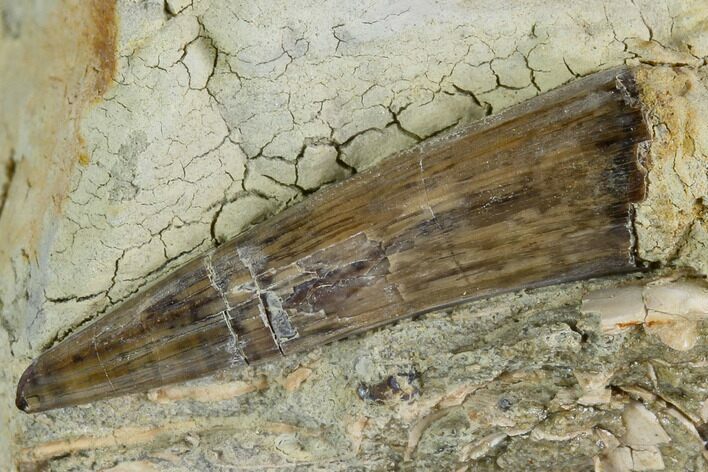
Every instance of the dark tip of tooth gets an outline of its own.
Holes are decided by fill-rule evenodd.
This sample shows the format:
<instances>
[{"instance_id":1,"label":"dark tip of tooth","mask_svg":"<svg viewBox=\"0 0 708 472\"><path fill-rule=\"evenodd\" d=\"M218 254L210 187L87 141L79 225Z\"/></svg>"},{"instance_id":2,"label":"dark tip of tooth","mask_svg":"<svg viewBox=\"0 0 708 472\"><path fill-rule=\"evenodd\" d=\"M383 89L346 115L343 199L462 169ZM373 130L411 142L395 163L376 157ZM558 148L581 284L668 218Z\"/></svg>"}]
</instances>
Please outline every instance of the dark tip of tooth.
<instances>
[{"instance_id":1,"label":"dark tip of tooth","mask_svg":"<svg viewBox=\"0 0 708 472\"><path fill-rule=\"evenodd\" d=\"M17 408L23 411L28 413L32 411L28 401L27 400L25 391L30 383L34 375L34 365L30 365L25 371L22 375L18 383L18 384L15 402Z\"/></svg>"},{"instance_id":2,"label":"dark tip of tooth","mask_svg":"<svg viewBox=\"0 0 708 472\"><path fill-rule=\"evenodd\" d=\"M24 397L19 394L18 395L16 399L16 407L21 410L25 412L28 412L29 406Z\"/></svg>"}]
</instances>

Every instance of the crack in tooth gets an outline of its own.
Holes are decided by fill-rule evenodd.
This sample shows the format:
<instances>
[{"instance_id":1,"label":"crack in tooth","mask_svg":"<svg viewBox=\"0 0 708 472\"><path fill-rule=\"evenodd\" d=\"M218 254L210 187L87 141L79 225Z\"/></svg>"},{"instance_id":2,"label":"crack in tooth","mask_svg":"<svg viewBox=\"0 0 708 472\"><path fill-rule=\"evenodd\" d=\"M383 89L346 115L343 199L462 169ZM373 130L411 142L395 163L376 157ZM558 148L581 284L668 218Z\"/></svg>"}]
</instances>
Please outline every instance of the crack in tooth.
<instances>
[{"instance_id":1,"label":"crack in tooth","mask_svg":"<svg viewBox=\"0 0 708 472\"><path fill-rule=\"evenodd\" d=\"M448 238L431 205L424 175L424 168L423 161L424 157L421 157L419 161L420 177L420 181L423 188L425 202L425 206L429 211L434 222L440 232L442 237L449 243ZM454 251L452 245L451 247L446 248L458 272L468 285L473 285L465 273L457 258L457 255Z\"/></svg>"},{"instance_id":2,"label":"crack in tooth","mask_svg":"<svg viewBox=\"0 0 708 472\"><path fill-rule=\"evenodd\" d=\"M212 254L208 253L204 259L208 278L212 287L218 292L224 304L225 308L221 313L223 320L233 339L233 342L242 360L248 364L248 360L241 345L240 340L231 323L230 315L229 314L232 309L225 293L217 281L217 275L213 267Z\"/></svg>"},{"instance_id":3,"label":"crack in tooth","mask_svg":"<svg viewBox=\"0 0 708 472\"><path fill-rule=\"evenodd\" d=\"M275 330L273 325L268 316L267 297L268 294L275 295L270 292L263 291L258 283L256 270L247 249L239 247L236 252L241 262L249 271L253 284L253 288L252 290L258 300L259 312L260 318L271 334L275 345L283 356L285 354L278 335ZM297 337L297 332L294 336Z\"/></svg>"},{"instance_id":4,"label":"crack in tooth","mask_svg":"<svg viewBox=\"0 0 708 472\"><path fill-rule=\"evenodd\" d=\"M112 390L115 392L117 391L110 377L98 351L96 338L97 338L94 327L94 335L92 339L93 346L94 348L94 352L101 368L102 369L107 380Z\"/></svg>"}]
</instances>

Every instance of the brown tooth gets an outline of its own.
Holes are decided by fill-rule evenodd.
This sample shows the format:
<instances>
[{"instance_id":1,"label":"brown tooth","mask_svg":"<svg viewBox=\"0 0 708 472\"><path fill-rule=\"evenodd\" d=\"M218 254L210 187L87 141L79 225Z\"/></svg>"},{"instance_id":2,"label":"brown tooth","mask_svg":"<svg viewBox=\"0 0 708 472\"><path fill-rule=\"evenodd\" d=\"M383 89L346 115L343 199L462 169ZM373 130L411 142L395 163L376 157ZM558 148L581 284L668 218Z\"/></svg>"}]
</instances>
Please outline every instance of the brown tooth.
<instances>
[{"instance_id":1,"label":"brown tooth","mask_svg":"<svg viewBox=\"0 0 708 472\"><path fill-rule=\"evenodd\" d=\"M261 361L304 350L411 315L510 290L636 270L631 202L642 200L646 187L639 156L649 136L631 70L619 69L595 74L543 95L486 120L415 147L366 172L327 189L189 263L91 325L54 346L36 359L19 381L17 407L32 412L78 404L200 377L221 369Z\"/></svg>"}]
</instances>

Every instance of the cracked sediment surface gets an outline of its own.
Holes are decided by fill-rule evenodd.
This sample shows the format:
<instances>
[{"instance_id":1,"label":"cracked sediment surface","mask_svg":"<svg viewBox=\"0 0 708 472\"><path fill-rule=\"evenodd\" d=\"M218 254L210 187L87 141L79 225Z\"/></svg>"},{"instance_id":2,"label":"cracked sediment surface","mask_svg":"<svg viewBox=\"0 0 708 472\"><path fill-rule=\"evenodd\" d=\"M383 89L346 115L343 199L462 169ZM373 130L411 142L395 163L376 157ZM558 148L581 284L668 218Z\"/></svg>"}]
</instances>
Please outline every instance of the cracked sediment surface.
<instances>
[{"instance_id":1,"label":"cracked sediment surface","mask_svg":"<svg viewBox=\"0 0 708 472\"><path fill-rule=\"evenodd\" d=\"M581 469L609 459L671 470L698 470L705 465L697 435L708 420L705 385L706 323L698 321L696 347L678 353L642 327L605 335L595 314L579 314L580 299L592 288L626 284L628 279L612 279L510 295L421 318L265 366L249 367L160 392L161 404L142 394L30 417L12 411L14 385L30 358L99 316L178 265L309 195L321 186L342 179L442 131L501 110L585 74L622 64L644 65L638 73L640 92L649 105L654 142L648 154L648 199L635 208L639 258L661 265L660 275L701 277L708 273L708 126L707 8L703 1L541 2L444 1L433 6L428 2L255 2L239 4L224 0L128 0L87 2L48 0L29 3L0 0L0 222L0 358L4 363L0 433L0 463L49 464L50 470L99 469L132 465L137 470L206 470L223 466L387 469L407 460L428 468L504 469L561 464L563 469ZM657 418L668 438L642 447L628 426L634 418Z\"/></svg>"}]
</instances>

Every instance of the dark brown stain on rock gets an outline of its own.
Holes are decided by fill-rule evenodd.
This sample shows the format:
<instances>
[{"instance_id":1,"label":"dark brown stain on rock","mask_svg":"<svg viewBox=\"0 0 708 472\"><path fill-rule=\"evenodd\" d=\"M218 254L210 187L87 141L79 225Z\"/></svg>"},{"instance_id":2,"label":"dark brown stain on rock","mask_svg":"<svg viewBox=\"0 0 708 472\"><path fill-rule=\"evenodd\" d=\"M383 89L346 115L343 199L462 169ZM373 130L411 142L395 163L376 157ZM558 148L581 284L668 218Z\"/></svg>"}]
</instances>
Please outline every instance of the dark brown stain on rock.
<instances>
[{"instance_id":1,"label":"dark brown stain on rock","mask_svg":"<svg viewBox=\"0 0 708 472\"><path fill-rule=\"evenodd\" d=\"M0 189L0 216L2 215L4 207L15 172L16 167L15 166L14 154L14 150L10 157L5 165L5 181L4 185Z\"/></svg>"},{"instance_id":2,"label":"dark brown stain on rock","mask_svg":"<svg viewBox=\"0 0 708 472\"><path fill-rule=\"evenodd\" d=\"M117 21L115 0L93 0L91 3L91 16L92 26L89 30L90 41L96 62L94 68L97 75L94 88L96 93L96 98L101 97L108 89L116 70L117 32Z\"/></svg>"}]
</instances>

